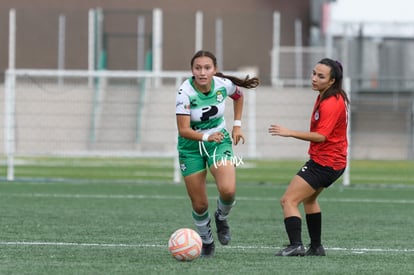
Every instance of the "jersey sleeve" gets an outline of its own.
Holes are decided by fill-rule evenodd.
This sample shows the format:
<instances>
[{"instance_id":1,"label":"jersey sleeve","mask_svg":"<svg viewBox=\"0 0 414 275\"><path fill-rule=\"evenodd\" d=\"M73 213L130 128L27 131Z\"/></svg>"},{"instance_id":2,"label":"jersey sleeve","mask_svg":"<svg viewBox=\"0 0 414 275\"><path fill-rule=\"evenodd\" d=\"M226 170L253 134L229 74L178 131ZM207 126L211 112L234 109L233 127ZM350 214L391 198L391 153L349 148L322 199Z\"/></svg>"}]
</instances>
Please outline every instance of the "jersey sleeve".
<instances>
[{"instance_id":1,"label":"jersey sleeve","mask_svg":"<svg viewBox=\"0 0 414 275\"><path fill-rule=\"evenodd\" d=\"M189 97L185 91L181 86L177 92L176 99L176 114L183 115L190 115L190 102Z\"/></svg>"},{"instance_id":2,"label":"jersey sleeve","mask_svg":"<svg viewBox=\"0 0 414 275\"><path fill-rule=\"evenodd\" d=\"M228 79L223 79L226 85L226 88L228 92L228 96L234 100L236 100L243 96L243 93L241 89L231 81Z\"/></svg>"}]
</instances>

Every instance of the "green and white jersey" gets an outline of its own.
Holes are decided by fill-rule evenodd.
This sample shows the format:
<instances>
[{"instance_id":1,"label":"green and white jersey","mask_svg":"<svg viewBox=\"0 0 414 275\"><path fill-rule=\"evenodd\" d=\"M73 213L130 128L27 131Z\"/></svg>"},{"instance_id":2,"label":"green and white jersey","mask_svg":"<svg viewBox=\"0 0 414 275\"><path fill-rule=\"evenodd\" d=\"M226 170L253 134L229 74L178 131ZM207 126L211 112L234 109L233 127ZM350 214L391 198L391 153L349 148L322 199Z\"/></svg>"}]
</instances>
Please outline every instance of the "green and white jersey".
<instances>
[{"instance_id":1,"label":"green and white jersey","mask_svg":"<svg viewBox=\"0 0 414 275\"><path fill-rule=\"evenodd\" d=\"M210 134L221 130L226 127L224 118L225 108L225 101L227 97L239 92L238 87L233 82L228 79L214 76L212 82L211 90L208 94L204 94L198 91L195 87L193 78L187 79L179 88L176 99L176 114L185 115L190 115L190 127L196 131Z\"/></svg>"}]
</instances>

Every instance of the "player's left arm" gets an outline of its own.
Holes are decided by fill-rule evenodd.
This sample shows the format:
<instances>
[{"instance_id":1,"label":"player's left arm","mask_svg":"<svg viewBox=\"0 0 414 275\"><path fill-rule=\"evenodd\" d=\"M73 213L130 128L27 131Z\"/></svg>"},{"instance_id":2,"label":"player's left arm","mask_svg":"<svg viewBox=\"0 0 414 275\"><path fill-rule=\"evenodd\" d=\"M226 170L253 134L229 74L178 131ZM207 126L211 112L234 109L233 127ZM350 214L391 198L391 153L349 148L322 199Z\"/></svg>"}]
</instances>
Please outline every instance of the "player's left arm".
<instances>
[{"instance_id":1,"label":"player's left arm","mask_svg":"<svg viewBox=\"0 0 414 275\"><path fill-rule=\"evenodd\" d=\"M236 125L233 125L232 132L232 137L234 145L237 145L241 140L244 145L245 139L241 129L241 124L243 109L244 102L244 98L242 93L239 87L236 87L236 92L230 96L233 99L234 121L238 121L241 123L236 123Z\"/></svg>"}]
</instances>

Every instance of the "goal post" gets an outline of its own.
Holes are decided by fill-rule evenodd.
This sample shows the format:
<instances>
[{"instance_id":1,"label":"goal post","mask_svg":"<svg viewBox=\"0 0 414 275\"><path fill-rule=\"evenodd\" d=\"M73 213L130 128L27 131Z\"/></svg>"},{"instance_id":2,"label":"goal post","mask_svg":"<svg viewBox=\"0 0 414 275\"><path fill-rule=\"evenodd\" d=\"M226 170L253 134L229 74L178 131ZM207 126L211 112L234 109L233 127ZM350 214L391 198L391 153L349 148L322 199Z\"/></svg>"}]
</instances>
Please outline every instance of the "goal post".
<instances>
[{"instance_id":1,"label":"goal post","mask_svg":"<svg viewBox=\"0 0 414 275\"><path fill-rule=\"evenodd\" d=\"M16 78L14 74L8 72L5 73L5 86L4 111L5 131L4 135L5 139L5 151L7 162L7 174L6 178L10 181L14 180L14 166L15 144L15 84Z\"/></svg>"},{"instance_id":2,"label":"goal post","mask_svg":"<svg viewBox=\"0 0 414 275\"><path fill-rule=\"evenodd\" d=\"M345 186L349 186L351 183L350 175L350 171L351 167L350 168L351 160L351 153L352 153L350 149L352 140L351 137L351 117L352 115L351 110L351 106L348 106L348 123L347 128L348 148L347 164L346 168L344 172L342 184ZM344 89L348 96L348 98L351 102L351 93L352 95L351 86L351 81L349 77L345 77L343 85L344 85Z\"/></svg>"}]
</instances>

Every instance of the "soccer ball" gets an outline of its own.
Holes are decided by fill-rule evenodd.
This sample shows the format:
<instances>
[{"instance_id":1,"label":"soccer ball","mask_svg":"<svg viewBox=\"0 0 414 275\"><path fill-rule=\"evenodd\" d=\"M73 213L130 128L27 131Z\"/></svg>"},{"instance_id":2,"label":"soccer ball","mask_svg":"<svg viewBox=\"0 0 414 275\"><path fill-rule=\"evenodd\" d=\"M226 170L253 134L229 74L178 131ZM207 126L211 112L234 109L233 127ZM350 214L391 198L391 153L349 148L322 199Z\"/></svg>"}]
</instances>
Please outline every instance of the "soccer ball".
<instances>
[{"instance_id":1,"label":"soccer ball","mask_svg":"<svg viewBox=\"0 0 414 275\"><path fill-rule=\"evenodd\" d=\"M173 257L177 260L182 261L191 261L199 257L201 253L202 243L201 238L197 232L192 229L188 228L182 228L175 231L170 237L168 244L168 248Z\"/></svg>"}]
</instances>

